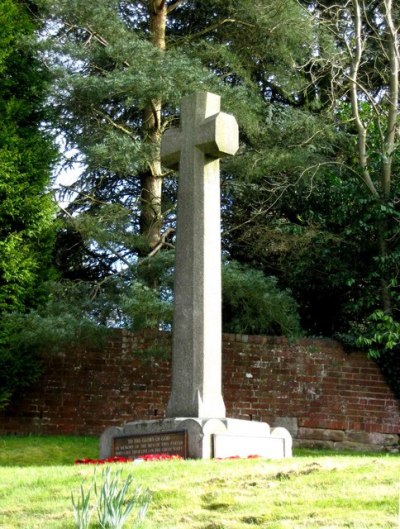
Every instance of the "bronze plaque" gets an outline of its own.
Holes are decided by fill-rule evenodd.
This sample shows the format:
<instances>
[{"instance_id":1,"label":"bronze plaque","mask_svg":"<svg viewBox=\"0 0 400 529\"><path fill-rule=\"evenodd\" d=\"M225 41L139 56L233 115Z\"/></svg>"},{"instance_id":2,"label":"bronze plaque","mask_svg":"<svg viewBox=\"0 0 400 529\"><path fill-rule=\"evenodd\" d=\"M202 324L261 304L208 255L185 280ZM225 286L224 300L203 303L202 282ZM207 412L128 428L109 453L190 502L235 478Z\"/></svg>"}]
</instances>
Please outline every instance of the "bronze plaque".
<instances>
[{"instance_id":1,"label":"bronze plaque","mask_svg":"<svg viewBox=\"0 0 400 529\"><path fill-rule=\"evenodd\" d=\"M119 437L115 437L113 441L113 456L119 457L136 458L150 454L159 454L178 455L184 458L187 458L187 431L176 431L172 432L164 432L148 434L143 434Z\"/></svg>"}]
</instances>

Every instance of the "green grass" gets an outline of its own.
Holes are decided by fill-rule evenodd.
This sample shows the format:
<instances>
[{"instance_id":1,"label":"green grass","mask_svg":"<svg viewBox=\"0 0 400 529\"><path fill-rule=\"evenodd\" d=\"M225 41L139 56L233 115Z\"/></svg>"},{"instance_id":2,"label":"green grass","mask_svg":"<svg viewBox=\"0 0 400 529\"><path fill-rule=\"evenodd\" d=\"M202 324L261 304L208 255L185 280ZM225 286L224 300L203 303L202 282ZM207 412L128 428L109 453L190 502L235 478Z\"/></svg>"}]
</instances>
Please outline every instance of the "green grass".
<instances>
[{"instance_id":1,"label":"green grass","mask_svg":"<svg viewBox=\"0 0 400 529\"><path fill-rule=\"evenodd\" d=\"M49 466L68 465L74 463L75 460L84 457L94 458L98 457L99 445L99 438L89 437L55 436L51 437L28 436L24 437L16 436L0 436L0 467L9 466Z\"/></svg>"},{"instance_id":2,"label":"green grass","mask_svg":"<svg viewBox=\"0 0 400 529\"><path fill-rule=\"evenodd\" d=\"M400 485L400 457L392 455L340 454L314 451L302 451L293 459L280 461L254 460L151 462L139 464L115 465L123 470L123 475L132 474L136 483L151 489L154 498L142 529L320 529L343 528L366 529L399 529L398 508ZM75 458L96 457L98 440L87 438L42 438L32 437L22 438L0 437L0 529L73 529L74 525L70 497L71 491L78 493L82 482L87 489L93 480L94 467L72 465ZM101 469L97 468L97 478L100 482Z\"/></svg>"}]
</instances>

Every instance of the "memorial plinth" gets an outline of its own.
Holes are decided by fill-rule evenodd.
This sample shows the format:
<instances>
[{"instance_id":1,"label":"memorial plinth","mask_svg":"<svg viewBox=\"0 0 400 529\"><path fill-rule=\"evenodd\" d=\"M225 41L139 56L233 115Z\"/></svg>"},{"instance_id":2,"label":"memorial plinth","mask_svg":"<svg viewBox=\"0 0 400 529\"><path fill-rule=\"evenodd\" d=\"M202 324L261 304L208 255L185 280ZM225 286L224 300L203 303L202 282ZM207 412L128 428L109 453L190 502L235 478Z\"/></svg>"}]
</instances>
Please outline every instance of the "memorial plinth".
<instances>
[{"instance_id":1,"label":"memorial plinth","mask_svg":"<svg viewBox=\"0 0 400 529\"><path fill-rule=\"evenodd\" d=\"M154 434L159 435L161 440L158 446L153 440L149 453L164 453L180 455L184 457L182 451L182 440L175 448L165 449L166 443L162 443L162 434L170 438L172 432L187 432L187 448L186 457L198 459L218 458L258 456L273 459L292 456L292 440L288 431L283 428L277 428L270 430L269 425L265 423L226 418L218 419L214 418L208 419L193 418L167 418L163 420L137 421L118 427L111 427L106 430L101 437L100 446L100 458L107 458L116 455L123 455L127 457L140 458L145 452L137 453L129 452L129 448L122 453L116 452L115 445L126 439L124 446L129 447L129 441L137 438L141 447L145 446L143 437Z\"/></svg>"},{"instance_id":2,"label":"memorial plinth","mask_svg":"<svg viewBox=\"0 0 400 529\"><path fill-rule=\"evenodd\" d=\"M151 449L174 450L168 440L174 432L187 431L187 458L201 458L257 455L270 458L290 457L292 453L292 440L288 431L283 428L269 429L269 424L226 418L221 386L222 382L221 370L222 354L220 195L219 160L224 156L236 154L239 146L239 135L237 122L233 116L220 112L220 96L208 93L199 93L183 98L182 103L180 128L167 130L164 134L161 146L161 157L164 165L179 170L174 295L172 370L172 386L165 419L152 421L137 421L118 427L108 428L101 437L100 457L105 458L115 454L116 443L124 447L125 453L136 444L139 452L146 449L146 436L153 435Z\"/></svg>"}]
</instances>

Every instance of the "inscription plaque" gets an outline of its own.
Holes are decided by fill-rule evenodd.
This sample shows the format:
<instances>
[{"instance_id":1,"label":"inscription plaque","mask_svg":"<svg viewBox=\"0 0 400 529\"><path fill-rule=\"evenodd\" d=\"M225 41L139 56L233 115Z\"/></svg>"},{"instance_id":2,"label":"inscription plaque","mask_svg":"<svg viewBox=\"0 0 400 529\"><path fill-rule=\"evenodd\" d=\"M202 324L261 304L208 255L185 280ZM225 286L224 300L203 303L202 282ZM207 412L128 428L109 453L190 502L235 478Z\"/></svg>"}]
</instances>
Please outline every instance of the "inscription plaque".
<instances>
[{"instance_id":1,"label":"inscription plaque","mask_svg":"<svg viewBox=\"0 0 400 529\"><path fill-rule=\"evenodd\" d=\"M173 432L166 432L127 436L119 437L115 437L113 441L113 456L119 457L136 458L149 454L157 454L178 455L187 459L187 431L175 431Z\"/></svg>"}]
</instances>

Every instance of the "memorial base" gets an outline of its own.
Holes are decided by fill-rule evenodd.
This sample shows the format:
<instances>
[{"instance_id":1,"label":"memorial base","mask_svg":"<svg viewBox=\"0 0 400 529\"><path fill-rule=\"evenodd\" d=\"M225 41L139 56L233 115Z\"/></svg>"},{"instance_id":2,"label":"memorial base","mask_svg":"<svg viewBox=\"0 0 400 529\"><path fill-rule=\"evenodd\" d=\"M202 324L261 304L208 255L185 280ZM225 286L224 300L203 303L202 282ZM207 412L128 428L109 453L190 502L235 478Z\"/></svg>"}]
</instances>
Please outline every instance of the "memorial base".
<instances>
[{"instance_id":1,"label":"memorial base","mask_svg":"<svg viewBox=\"0 0 400 529\"><path fill-rule=\"evenodd\" d=\"M284 428L279 427L271 430L267 423L224 418L220 419L194 418L167 418L162 420L140 421L131 422L119 427L111 427L106 429L100 439L100 458L104 459L118 455L122 455L126 457L138 458L146 453L155 453L176 454L191 458L200 459L257 456L268 458L286 458L292 456L292 439L290 433Z\"/></svg>"}]
</instances>

